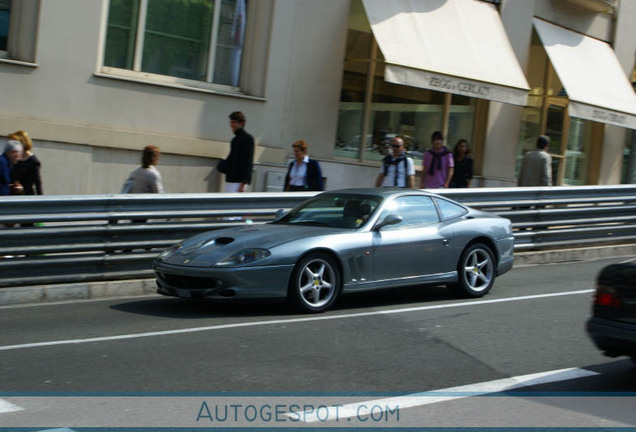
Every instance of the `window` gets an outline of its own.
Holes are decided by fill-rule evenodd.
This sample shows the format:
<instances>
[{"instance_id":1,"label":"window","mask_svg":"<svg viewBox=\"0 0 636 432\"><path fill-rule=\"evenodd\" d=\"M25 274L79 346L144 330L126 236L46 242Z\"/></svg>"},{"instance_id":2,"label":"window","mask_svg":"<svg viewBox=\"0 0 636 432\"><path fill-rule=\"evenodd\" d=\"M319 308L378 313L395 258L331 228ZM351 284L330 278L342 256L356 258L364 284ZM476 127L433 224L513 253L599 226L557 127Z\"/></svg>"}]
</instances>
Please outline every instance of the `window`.
<instances>
[{"instance_id":1,"label":"window","mask_svg":"<svg viewBox=\"0 0 636 432\"><path fill-rule=\"evenodd\" d=\"M9 30L9 26L11 10L11 0L0 0L0 53L6 55L7 53Z\"/></svg>"},{"instance_id":2,"label":"window","mask_svg":"<svg viewBox=\"0 0 636 432\"><path fill-rule=\"evenodd\" d=\"M294 209L289 213L277 221L277 223L296 225L323 226L335 228L345 228L354 229L359 228L365 224L374 213L380 202L379 198L360 195L322 195L311 200Z\"/></svg>"},{"instance_id":3,"label":"window","mask_svg":"<svg viewBox=\"0 0 636 432\"><path fill-rule=\"evenodd\" d=\"M35 66L37 32L39 16L40 0L0 0L0 58L4 61L15 61L28 66Z\"/></svg>"},{"instance_id":4,"label":"window","mask_svg":"<svg viewBox=\"0 0 636 432\"><path fill-rule=\"evenodd\" d=\"M244 46L246 20L247 0L110 0L104 62L104 66L178 78L235 87L239 85L242 54Z\"/></svg>"},{"instance_id":5,"label":"window","mask_svg":"<svg viewBox=\"0 0 636 432\"><path fill-rule=\"evenodd\" d=\"M461 216L467 213L467 210L463 207L455 203L439 198L435 198L436 202L439 208L442 220L446 220Z\"/></svg>"},{"instance_id":6,"label":"window","mask_svg":"<svg viewBox=\"0 0 636 432\"><path fill-rule=\"evenodd\" d=\"M390 214L396 214L402 217L402 222L396 225L383 226L383 230L411 228L428 224L439 222L439 217L435 206L431 198L427 196L403 196L395 199L387 204L386 208L383 212L379 219L381 221Z\"/></svg>"}]
</instances>

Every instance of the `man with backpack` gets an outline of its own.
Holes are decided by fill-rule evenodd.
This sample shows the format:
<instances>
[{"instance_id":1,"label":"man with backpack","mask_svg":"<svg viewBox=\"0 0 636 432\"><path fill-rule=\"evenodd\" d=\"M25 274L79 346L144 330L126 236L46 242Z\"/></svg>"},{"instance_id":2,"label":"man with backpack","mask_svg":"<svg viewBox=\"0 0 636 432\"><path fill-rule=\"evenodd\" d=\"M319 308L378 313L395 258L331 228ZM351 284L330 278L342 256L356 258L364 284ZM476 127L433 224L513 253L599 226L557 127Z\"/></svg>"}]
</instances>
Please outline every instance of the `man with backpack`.
<instances>
[{"instance_id":1,"label":"man with backpack","mask_svg":"<svg viewBox=\"0 0 636 432\"><path fill-rule=\"evenodd\" d=\"M399 137L394 137L391 142L391 153L384 158L375 184L376 187L390 187L413 188L415 180L415 168L413 159L405 155L404 143L403 139Z\"/></svg>"}]
</instances>

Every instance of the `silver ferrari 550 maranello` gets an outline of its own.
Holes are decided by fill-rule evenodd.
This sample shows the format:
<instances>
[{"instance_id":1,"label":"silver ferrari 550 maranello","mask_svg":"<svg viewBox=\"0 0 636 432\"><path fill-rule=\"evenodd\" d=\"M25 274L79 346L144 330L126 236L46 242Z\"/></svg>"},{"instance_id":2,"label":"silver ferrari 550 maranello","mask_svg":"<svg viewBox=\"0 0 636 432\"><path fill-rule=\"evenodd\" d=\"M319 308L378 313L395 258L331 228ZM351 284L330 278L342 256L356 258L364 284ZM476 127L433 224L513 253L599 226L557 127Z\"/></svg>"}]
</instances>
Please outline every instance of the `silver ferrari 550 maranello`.
<instances>
[{"instance_id":1,"label":"silver ferrari 550 maranello","mask_svg":"<svg viewBox=\"0 0 636 432\"><path fill-rule=\"evenodd\" d=\"M420 284L442 284L465 297L481 297L491 290L496 276L511 269L513 264L513 235L510 221L496 215L472 209L456 202L424 191L405 189L368 188L332 191L319 194L286 213L279 212L277 219L269 223L211 231L186 239L163 252L154 262L158 288L157 292L164 295L191 298L225 299L286 298L304 312L321 312L331 307L340 294Z\"/></svg>"}]
</instances>

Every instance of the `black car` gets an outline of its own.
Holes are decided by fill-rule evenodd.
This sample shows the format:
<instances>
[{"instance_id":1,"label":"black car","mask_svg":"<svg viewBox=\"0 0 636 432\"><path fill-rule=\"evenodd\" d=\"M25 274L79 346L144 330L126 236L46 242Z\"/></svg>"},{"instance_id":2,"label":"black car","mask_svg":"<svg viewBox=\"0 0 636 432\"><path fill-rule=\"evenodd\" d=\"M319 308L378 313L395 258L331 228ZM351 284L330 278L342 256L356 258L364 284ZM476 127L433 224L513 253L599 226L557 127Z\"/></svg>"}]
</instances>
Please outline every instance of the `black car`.
<instances>
[{"instance_id":1,"label":"black car","mask_svg":"<svg viewBox=\"0 0 636 432\"><path fill-rule=\"evenodd\" d=\"M593 316L587 321L587 329L588 333L598 348L603 351L605 355L615 357L624 355L629 356L636 362L636 264L623 263L610 265L602 269L597 278L597 286L593 306Z\"/></svg>"}]
</instances>

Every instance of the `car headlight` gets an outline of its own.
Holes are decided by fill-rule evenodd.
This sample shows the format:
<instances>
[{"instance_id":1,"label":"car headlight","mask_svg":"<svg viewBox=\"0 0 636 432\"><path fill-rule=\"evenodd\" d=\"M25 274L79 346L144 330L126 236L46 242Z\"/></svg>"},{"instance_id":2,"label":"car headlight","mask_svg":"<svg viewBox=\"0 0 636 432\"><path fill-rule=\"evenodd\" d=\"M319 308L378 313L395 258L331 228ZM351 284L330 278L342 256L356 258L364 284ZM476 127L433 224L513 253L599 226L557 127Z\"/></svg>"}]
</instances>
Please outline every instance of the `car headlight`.
<instances>
[{"instance_id":1,"label":"car headlight","mask_svg":"<svg viewBox=\"0 0 636 432\"><path fill-rule=\"evenodd\" d=\"M164 251L158 256L158 259L162 259L166 258L176 251L182 247L182 245L181 243L177 243Z\"/></svg>"},{"instance_id":2,"label":"car headlight","mask_svg":"<svg viewBox=\"0 0 636 432\"><path fill-rule=\"evenodd\" d=\"M248 264L267 257L271 255L270 251L264 249L260 249L254 248L244 250L238 253L224 258L216 263L216 265L223 266L234 266Z\"/></svg>"}]
</instances>

